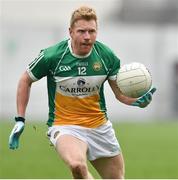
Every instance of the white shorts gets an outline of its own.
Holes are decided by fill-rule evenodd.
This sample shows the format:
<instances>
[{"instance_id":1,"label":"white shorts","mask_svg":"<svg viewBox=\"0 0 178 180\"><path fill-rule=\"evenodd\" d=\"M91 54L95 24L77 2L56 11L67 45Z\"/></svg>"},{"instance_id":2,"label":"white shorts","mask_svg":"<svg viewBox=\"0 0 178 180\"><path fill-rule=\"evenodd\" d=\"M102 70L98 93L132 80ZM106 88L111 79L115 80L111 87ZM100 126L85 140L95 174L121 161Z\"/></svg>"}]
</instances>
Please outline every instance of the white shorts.
<instances>
[{"instance_id":1,"label":"white shorts","mask_svg":"<svg viewBox=\"0 0 178 180\"><path fill-rule=\"evenodd\" d=\"M87 128L79 126L73 125L55 125L49 128L49 129L47 133L50 140L53 145L56 146L57 139L61 136L64 135L70 135L79 139L85 142L88 146L87 156L88 160L92 161L93 160L104 157L112 157L117 155L121 153L121 149L115 134L114 130L110 121L107 121L107 123L96 128Z\"/></svg>"}]
</instances>

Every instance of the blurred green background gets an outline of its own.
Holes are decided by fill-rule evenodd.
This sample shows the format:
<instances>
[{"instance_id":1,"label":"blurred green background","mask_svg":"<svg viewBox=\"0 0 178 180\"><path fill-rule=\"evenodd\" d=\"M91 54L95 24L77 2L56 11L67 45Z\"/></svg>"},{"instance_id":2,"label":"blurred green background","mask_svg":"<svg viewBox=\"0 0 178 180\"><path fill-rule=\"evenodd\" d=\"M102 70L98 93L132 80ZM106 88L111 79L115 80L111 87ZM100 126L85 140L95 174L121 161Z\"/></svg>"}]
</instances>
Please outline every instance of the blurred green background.
<instances>
[{"instance_id":1,"label":"blurred green background","mask_svg":"<svg viewBox=\"0 0 178 180\"><path fill-rule=\"evenodd\" d=\"M133 123L126 123L122 122L114 125L116 133L121 145L125 159L126 169L126 179L137 179L141 178L146 179L178 179L178 122L174 121L164 122L157 122L155 119L155 122ZM46 132L47 128L45 123L35 122L27 122L25 129L20 141L20 148L14 151L8 149L8 137L13 125L4 121L0 121L0 178L4 179L7 178L37 178L47 179L59 178L57 179L73 178L64 163L60 159L52 146L51 147L46 136ZM95 178L100 178L97 173L89 163L90 170Z\"/></svg>"}]
</instances>

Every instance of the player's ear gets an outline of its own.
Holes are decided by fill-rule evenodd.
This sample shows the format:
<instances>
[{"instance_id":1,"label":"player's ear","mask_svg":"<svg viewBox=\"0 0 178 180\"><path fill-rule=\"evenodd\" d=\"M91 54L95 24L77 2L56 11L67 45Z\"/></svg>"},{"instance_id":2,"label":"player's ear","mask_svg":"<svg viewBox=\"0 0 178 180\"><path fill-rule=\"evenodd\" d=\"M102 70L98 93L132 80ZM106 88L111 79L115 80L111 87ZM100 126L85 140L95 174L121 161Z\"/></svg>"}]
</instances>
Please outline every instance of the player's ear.
<instances>
[{"instance_id":1,"label":"player's ear","mask_svg":"<svg viewBox=\"0 0 178 180\"><path fill-rule=\"evenodd\" d=\"M69 33L72 38L72 29L73 28L69 27Z\"/></svg>"}]
</instances>

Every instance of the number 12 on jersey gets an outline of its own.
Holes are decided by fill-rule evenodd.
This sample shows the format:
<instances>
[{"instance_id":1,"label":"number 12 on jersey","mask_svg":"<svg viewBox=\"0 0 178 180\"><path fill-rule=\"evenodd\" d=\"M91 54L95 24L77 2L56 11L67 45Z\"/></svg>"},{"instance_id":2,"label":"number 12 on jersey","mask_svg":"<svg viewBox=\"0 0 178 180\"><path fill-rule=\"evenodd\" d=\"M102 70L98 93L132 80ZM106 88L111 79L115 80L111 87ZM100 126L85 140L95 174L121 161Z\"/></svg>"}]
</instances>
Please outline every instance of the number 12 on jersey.
<instances>
[{"instance_id":1,"label":"number 12 on jersey","mask_svg":"<svg viewBox=\"0 0 178 180\"><path fill-rule=\"evenodd\" d=\"M86 67L78 67L78 75L86 75Z\"/></svg>"}]
</instances>

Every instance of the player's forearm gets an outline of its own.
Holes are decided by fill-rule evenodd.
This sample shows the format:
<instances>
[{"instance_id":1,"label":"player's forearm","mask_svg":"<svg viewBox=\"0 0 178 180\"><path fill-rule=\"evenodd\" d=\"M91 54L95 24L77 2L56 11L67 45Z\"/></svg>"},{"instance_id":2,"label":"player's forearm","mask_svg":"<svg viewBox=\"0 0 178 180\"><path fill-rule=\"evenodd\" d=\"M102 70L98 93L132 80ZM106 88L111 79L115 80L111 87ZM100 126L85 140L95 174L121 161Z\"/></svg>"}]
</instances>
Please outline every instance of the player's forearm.
<instances>
[{"instance_id":1,"label":"player's forearm","mask_svg":"<svg viewBox=\"0 0 178 180\"><path fill-rule=\"evenodd\" d=\"M118 100L123 103L127 105L130 105L137 100L137 98L133 98L125 96L124 95L120 93L117 97Z\"/></svg>"},{"instance_id":2,"label":"player's forearm","mask_svg":"<svg viewBox=\"0 0 178 180\"><path fill-rule=\"evenodd\" d=\"M124 95L122 93L118 87L116 83L116 81L108 80L109 83L113 92L114 92L116 98L121 102L127 105L130 105L138 99L135 98L131 98Z\"/></svg>"},{"instance_id":3,"label":"player's forearm","mask_svg":"<svg viewBox=\"0 0 178 180\"><path fill-rule=\"evenodd\" d=\"M25 113L26 109L29 99L31 86L32 82L29 77L26 71L22 76L19 82L17 90L17 112L18 116L23 117L25 117Z\"/></svg>"}]
</instances>

